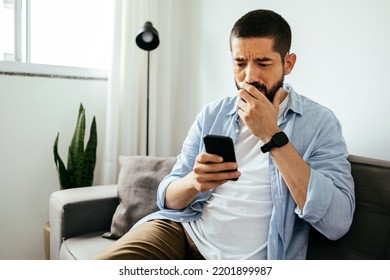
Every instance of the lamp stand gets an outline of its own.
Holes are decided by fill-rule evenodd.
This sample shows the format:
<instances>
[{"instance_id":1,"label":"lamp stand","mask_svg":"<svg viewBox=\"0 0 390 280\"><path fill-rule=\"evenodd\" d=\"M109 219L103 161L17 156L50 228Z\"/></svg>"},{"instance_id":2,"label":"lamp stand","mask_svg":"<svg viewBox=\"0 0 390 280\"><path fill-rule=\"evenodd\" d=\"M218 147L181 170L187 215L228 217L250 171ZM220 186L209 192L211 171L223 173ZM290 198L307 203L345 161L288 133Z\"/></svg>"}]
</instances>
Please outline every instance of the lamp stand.
<instances>
[{"instance_id":1,"label":"lamp stand","mask_svg":"<svg viewBox=\"0 0 390 280\"><path fill-rule=\"evenodd\" d=\"M146 107L147 105L146 112L147 115L146 120L146 156L150 155L149 154L149 82L150 60L150 51L156 49L160 43L157 30L154 28L151 22L147 21L139 30L135 40L138 47L144 50L148 51L147 58L147 94Z\"/></svg>"},{"instance_id":2,"label":"lamp stand","mask_svg":"<svg viewBox=\"0 0 390 280\"><path fill-rule=\"evenodd\" d=\"M146 123L147 121L146 128L146 156L150 155L149 154L149 74L150 68L149 70L150 64L150 51L147 51L147 98L146 102L147 114Z\"/></svg>"}]
</instances>

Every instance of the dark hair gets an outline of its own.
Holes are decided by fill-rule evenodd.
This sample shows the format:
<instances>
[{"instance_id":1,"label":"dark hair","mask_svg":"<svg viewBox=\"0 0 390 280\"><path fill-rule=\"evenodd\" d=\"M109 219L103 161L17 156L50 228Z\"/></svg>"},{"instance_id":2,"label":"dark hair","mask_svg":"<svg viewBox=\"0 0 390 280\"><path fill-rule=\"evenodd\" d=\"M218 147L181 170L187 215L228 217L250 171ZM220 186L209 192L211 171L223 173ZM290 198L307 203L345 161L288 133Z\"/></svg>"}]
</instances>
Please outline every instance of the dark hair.
<instances>
[{"instance_id":1,"label":"dark hair","mask_svg":"<svg viewBox=\"0 0 390 280\"><path fill-rule=\"evenodd\" d=\"M291 40L292 36L290 27L286 20L276 13L269 10L260 9L258 10L254 10L249 12L240 18L234 25L231 31L230 38L230 49L231 47L231 41L233 37L239 38L252 37L262 37L274 39L273 50L280 54L283 62L285 55L289 52L291 45Z\"/></svg>"}]
</instances>

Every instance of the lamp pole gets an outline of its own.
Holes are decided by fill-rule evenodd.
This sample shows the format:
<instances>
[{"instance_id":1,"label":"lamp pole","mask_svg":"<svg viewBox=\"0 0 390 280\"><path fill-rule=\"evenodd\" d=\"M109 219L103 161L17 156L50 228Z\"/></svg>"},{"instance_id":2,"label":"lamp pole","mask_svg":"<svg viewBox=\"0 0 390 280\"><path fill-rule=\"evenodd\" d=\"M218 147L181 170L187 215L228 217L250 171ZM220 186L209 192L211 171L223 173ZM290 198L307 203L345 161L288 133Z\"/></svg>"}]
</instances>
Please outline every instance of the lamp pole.
<instances>
[{"instance_id":1,"label":"lamp pole","mask_svg":"<svg viewBox=\"0 0 390 280\"><path fill-rule=\"evenodd\" d=\"M147 98L146 102L147 102L146 106L147 110L146 127L146 156L150 155L149 154L149 98L149 82L150 64L150 51L147 51Z\"/></svg>"},{"instance_id":2,"label":"lamp pole","mask_svg":"<svg viewBox=\"0 0 390 280\"><path fill-rule=\"evenodd\" d=\"M146 155L149 156L149 86L150 64L150 51L156 49L159 44L159 38L157 30L153 26L151 22L148 21L140 28L136 37L136 45L142 49L147 51L147 88L146 109L147 113L146 122Z\"/></svg>"}]
</instances>

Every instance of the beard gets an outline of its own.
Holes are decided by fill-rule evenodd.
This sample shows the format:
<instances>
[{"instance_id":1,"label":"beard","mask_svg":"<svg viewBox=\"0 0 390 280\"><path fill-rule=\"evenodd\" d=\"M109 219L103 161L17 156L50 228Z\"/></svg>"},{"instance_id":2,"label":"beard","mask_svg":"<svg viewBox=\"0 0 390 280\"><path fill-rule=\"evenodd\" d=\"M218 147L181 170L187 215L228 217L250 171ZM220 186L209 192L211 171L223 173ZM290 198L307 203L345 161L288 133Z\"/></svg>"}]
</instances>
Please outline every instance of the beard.
<instances>
[{"instance_id":1,"label":"beard","mask_svg":"<svg viewBox=\"0 0 390 280\"><path fill-rule=\"evenodd\" d=\"M284 80L284 76L282 76L280 80L276 82L276 84L269 89L263 84L258 82L251 83L249 83L255 87L266 96L267 99L272 103L277 90L282 87L283 87ZM240 89L240 87L239 87L237 82L235 81L236 86L239 91Z\"/></svg>"}]
</instances>

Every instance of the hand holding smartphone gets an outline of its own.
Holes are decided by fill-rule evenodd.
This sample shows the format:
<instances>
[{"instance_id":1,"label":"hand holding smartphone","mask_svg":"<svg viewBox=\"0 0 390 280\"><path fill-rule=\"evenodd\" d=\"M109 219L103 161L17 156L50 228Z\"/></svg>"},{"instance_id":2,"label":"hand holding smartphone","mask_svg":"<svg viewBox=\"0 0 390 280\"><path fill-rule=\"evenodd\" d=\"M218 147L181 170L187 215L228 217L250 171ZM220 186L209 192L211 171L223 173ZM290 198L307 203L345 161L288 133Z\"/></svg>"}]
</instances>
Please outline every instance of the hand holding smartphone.
<instances>
[{"instance_id":1,"label":"hand holding smartphone","mask_svg":"<svg viewBox=\"0 0 390 280\"><path fill-rule=\"evenodd\" d=\"M206 148L206 152L208 153L217 155L222 157L224 162L236 162L236 160L234 146L232 139L230 137L218 135L206 135L203 140ZM239 178L233 178L229 180L233 180L235 181ZM235 170L228 170L231 171L237 171Z\"/></svg>"}]
</instances>

